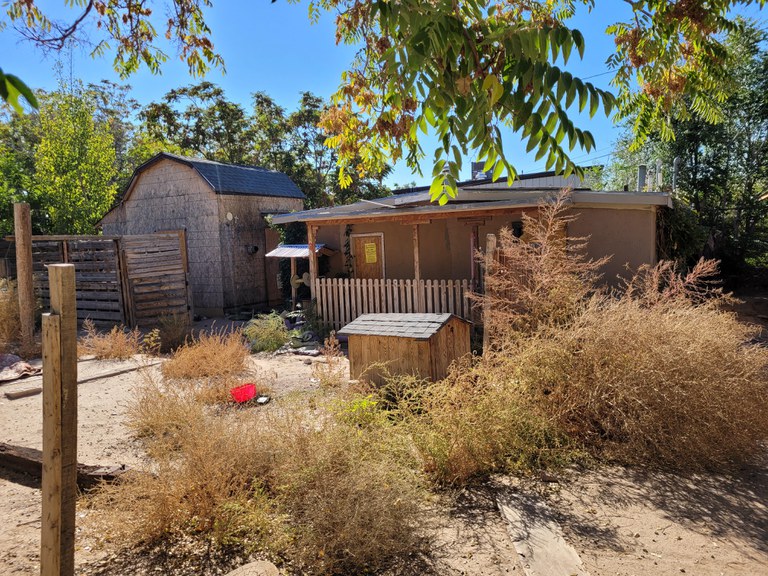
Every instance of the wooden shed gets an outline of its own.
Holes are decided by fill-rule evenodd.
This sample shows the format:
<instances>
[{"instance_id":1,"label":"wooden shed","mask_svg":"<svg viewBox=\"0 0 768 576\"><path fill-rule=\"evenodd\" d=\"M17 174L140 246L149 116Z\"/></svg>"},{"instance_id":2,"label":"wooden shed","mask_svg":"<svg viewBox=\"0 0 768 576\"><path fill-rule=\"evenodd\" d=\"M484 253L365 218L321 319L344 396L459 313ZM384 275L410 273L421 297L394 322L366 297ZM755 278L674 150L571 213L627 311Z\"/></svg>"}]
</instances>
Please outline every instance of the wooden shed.
<instances>
[{"instance_id":1,"label":"wooden shed","mask_svg":"<svg viewBox=\"0 0 768 576\"><path fill-rule=\"evenodd\" d=\"M358 379L365 373L366 379L378 383L382 380L378 370L365 372L373 364L386 364L389 374L412 374L435 381L444 378L452 361L470 352L470 322L451 314L367 314L360 316L339 331L339 335L348 337L350 369L351 378Z\"/></svg>"}]
</instances>

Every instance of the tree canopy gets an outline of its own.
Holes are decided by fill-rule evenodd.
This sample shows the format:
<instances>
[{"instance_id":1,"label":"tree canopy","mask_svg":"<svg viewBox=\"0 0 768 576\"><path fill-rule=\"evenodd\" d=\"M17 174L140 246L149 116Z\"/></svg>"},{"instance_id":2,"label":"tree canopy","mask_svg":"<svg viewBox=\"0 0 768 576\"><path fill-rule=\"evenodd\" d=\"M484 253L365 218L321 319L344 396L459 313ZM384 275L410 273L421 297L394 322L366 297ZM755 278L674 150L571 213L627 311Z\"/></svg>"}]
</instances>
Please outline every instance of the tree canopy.
<instances>
[{"instance_id":1,"label":"tree canopy","mask_svg":"<svg viewBox=\"0 0 768 576\"><path fill-rule=\"evenodd\" d=\"M767 0L623 0L631 17L606 29L614 37L617 49L606 63L614 73L615 95L573 76L567 69L570 58L584 55L585 43L582 33L568 24L578 10L594 10L597 0L397 0L312 0L308 3L311 19L324 10L336 13L336 40L360 48L322 122L340 162L339 181L344 186L352 183L352 170L361 176L382 171L386 163L403 158L417 171L427 153L420 145L420 132L435 132L441 141L433 157L433 197L444 202L455 187L464 154L477 155L496 179L506 172L511 179L516 174L503 149L502 134L514 132L546 167L567 173L581 170L570 157L575 147L589 152L595 145L591 134L575 125L571 117L575 110L633 118L633 137L639 144L654 131L671 140L673 121L696 117L713 124L723 118L723 102L732 89L724 73L726 53L721 34L737 28L730 9L740 5L764 5ZM156 73L168 56L156 43L163 30L194 75L202 74L211 66L224 66L221 57L214 49L205 12L212 0L161 0L125 3L118 0L73 0L69 4L80 10L70 22L53 21L35 0L13 0L6 5L6 17L27 38L46 49L57 49L88 31L98 36L93 55L114 54L113 66L125 78L143 65ZM0 96L10 103L34 97L16 76L0 75Z\"/></svg>"}]
</instances>

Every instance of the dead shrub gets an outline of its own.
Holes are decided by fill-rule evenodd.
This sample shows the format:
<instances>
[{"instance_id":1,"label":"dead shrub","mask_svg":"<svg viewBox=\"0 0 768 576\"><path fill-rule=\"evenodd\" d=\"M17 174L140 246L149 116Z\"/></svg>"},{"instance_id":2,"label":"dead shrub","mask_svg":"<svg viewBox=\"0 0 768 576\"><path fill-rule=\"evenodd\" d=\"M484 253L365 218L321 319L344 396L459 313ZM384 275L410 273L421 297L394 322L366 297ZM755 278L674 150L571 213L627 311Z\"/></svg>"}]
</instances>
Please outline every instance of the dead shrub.
<instances>
[{"instance_id":1,"label":"dead shrub","mask_svg":"<svg viewBox=\"0 0 768 576\"><path fill-rule=\"evenodd\" d=\"M566 242L558 232L562 222L563 197L551 207L540 208L540 221L526 220L533 244L529 243L501 234L501 264L491 267L487 280L494 309L485 320L493 338L493 353L478 364L493 370L499 356L506 358L502 367L509 375L500 378L518 385L536 413L598 457L626 463L641 463L687 470L742 464L755 454L768 437L761 415L768 411L768 350L748 344L752 331L718 308L727 298L712 280L718 270L715 262L702 261L687 274L679 274L672 263L645 267L621 289L611 294L600 293L595 284L597 262L587 262L571 252L571 238ZM494 426L494 419L477 426ZM460 376L471 380L472 372Z\"/></svg>"},{"instance_id":2,"label":"dead shrub","mask_svg":"<svg viewBox=\"0 0 768 576\"><path fill-rule=\"evenodd\" d=\"M577 455L567 438L557 430L532 400L527 389L510 376L510 359L499 355L488 355L480 359L468 357L453 365L447 379L436 383L412 382L417 388L409 389L391 381L388 386L397 390L400 399L397 404L398 415L420 454L424 471L438 485L463 485L475 478L500 471L525 473L533 469L555 466L571 460Z\"/></svg>"},{"instance_id":3,"label":"dead shrub","mask_svg":"<svg viewBox=\"0 0 768 576\"><path fill-rule=\"evenodd\" d=\"M20 341L21 333L19 314L18 296L14 284L6 280L0 284L0 353L8 352Z\"/></svg>"},{"instance_id":4,"label":"dead shrub","mask_svg":"<svg viewBox=\"0 0 768 576\"><path fill-rule=\"evenodd\" d=\"M140 435L152 459L147 470L128 475L120 484L103 488L90 502L96 513L89 515L97 530L109 539L129 545L171 543L178 538L209 538L217 544L248 551L258 548L290 559L306 573L322 574L371 572L398 558L405 558L418 544L417 530L421 497L417 475L398 458L386 435L377 433L364 434L327 414L314 418L293 405L278 413L270 410L211 410L180 389L164 389L156 378L148 378L134 408L132 427Z\"/></svg>"},{"instance_id":5,"label":"dead shrub","mask_svg":"<svg viewBox=\"0 0 768 576\"><path fill-rule=\"evenodd\" d=\"M322 388L337 388L343 385L347 381L344 357L334 331L332 331L328 338L325 339L324 344L321 350L322 354L322 359L315 361L312 368L312 374Z\"/></svg>"},{"instance_id":6,"label":"dead shrub","mask_svg":"<svg viewBox=\"0 0 768 576\"><path fill-rule=\"evenodd\" d=\"M559 427L598 456L624 463L642 463L684 470L715 469L741 464L755 456L768 438L763 415L768 411L768 349L746 344L753 331L713 305L694 305L686 298L675 298L647 307L645 298L626 297L619 300L602 298L593 299L569 328L544 332L519 345L516 353L519 377L535 390L539 404L557 423Z\"/></svg>"},{"instance_id":7,"label":"dead shrub","mask_svg":"<svg viewBox=\"0 0 768 576\"><path fill-rule=\"evenodd\" d=\"M138 329L128 330L122 326L115 326L107 333L99 332L92 320L86 319L83 323L83 329L86 333L78 341L78 356L92 355L99 360L105 360L109 359L124 360L130 358L141 351L141 335Z\"/></svg>"},{"instance_id":8,"label":"dead shrub","mask_svg":"<svg viewBox=\"0 0 768 576\"><path fill-rule=\"evenodd\" d=\"M230 376L242 373L246 370L249 353L240 330L229 332L222 329L209 333L201 333L196 337L186 342L174 352L169 360L163 364L162 371L167 378L183 379L212 377L217 376Z\"/></svg>"},{"instance_id":9,"label":"dead shrub","mask_svg":"<svg viewBox=\"0 0 768 576\"><path fill-rule=\"evenodd\" d=\"M566 324L576 315L583 300L597 290L596 283L600 276L598 271L609 259L590 260L584 255L588 238L566 236L567 225L577 217L567 215L569 194L564 190L553 202L540 204L536 217L523 213L523 238L518 238L508 229L502 229L499 234L499 257L489 263L485 278L485 294L476 298L483 301L485 309L484 330L489 331L491 343L534 333L541 326Z\"/></svg>"}]
</instances>

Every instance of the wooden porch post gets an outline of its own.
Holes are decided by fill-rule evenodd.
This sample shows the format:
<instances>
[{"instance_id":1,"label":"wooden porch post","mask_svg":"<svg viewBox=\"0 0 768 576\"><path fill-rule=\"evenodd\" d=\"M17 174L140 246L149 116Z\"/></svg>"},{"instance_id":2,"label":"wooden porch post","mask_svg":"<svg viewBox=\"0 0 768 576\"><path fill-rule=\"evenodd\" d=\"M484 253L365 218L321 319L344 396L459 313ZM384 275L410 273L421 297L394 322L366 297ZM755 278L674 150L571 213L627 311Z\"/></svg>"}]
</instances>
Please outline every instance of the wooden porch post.
<instances>
[{"instance_id":1,"label":"wooden porch post","mask_svg":"<svg viewBox=\"0 0 768 576\"><path fill-rule=\"evenodd\" d=\"M471 288L473 291L477 291L480 284L479 280L480 278L480 262L479 262L476 254L479 247L479 225L473 225L471 229L470 253L471 261Z\"/></svg>"},{"instance_id":2,"label":"wooden porch post","mask_svg":"<svg viewBox=\"0 0 768 576\"><path fill-rule=\"evenodd\" d=\"M307 227L308 242L309 256L309 262L310 284L311 298L314 302L316 298L315 289L315 285L318 273L318 267L316 249L316 227L308 222Z\"/></svg>"},{"instance_id":3,"label":"wooden porch post","mask_svg":"<svg viewBox=\"0 0 768 576\"><path fill-rule=\"evenodd\" d=\"M417 281L421 279L420 260L419 228L419 224L412 224L413 234L413 249L414 271L414 276Z\"/></svg>"},{"instance_id":4,"label":"wooden porch post","mask_svg":"<svg viewBox=\"0 0 768 576\"><path fill-rule=\"evenodd\" d=\"M297 297L297 289L294 283L294 279L297 275L297 267L296 258L291 257L290 260L290 272L291 294L292 310L296 309Z\"/></svg>"},{"instance_id":5,"label":"wooden porch post","mask_svg":"<svg viewBox=\"0 0 768 576\"><path fill-rule=\"evenodd\" d=\"M484 293L482 314L483 316L483 354L488 349L490 341L490 333L487 320L490 312L491 304L488 294L488 288L484 278L483 287ZM485 268L484 273L486 277L490 268L492 267L496 255L495 254L497 246L497 239L495 234L488 234L486 242L485 263Z\"/></svg>"},{"instance_id":6,"label":"wooden porch post","mask_svg":"<svg viewBox=\"0 0 768 576\"><path fill-rule=\"evenodd\" d=\"M32 349L34 342L34 318L35 302L33 282L32 243L31 218L30 205L26 203L14 203L14 218L16 253L17 277L17 290L19 302L19 313L21 328L22 346L26 353Z\"/></svg>"}]
</instances>

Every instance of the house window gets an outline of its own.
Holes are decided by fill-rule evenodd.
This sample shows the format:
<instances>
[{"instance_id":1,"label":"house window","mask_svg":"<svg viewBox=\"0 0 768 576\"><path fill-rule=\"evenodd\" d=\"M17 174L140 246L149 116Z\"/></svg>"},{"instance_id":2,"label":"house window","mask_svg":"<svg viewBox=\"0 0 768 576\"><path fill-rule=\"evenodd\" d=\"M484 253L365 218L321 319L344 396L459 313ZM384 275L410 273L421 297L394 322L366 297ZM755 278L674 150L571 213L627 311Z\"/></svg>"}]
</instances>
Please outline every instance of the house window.
<instances>
[{"instance_id":1,"label":"house window","mask_svg":"<svg viewBox=\"0 0 768 576\"><path fill-rule=\"evenodd\" d=\"M510 224L510 228L514 237L519 238L523 236L523 221L515 221Z\"/></svg>"}]
</instances>

